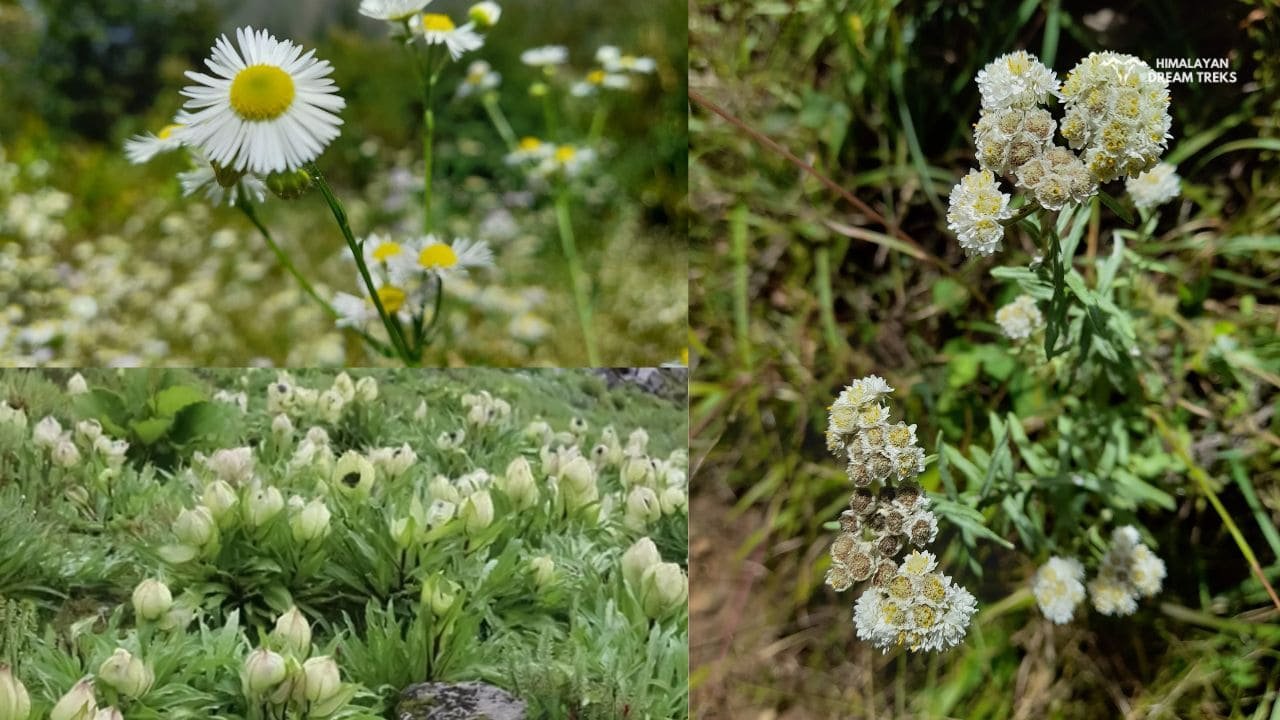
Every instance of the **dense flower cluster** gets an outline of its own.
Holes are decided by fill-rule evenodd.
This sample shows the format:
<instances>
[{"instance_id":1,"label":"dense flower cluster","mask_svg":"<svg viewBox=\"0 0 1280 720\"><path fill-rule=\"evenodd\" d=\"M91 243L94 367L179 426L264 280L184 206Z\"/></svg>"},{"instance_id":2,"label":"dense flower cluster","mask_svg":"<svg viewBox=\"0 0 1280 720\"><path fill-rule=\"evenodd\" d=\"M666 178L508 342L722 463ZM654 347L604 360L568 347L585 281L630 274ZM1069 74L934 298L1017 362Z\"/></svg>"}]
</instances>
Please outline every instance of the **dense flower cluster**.
<instances>
[{"instance_id":1,"label":"dense flower cluster","mask_svg":"<svg viewBox=\"0 0 1280 720\"><path fill-rule=\"evenodd\" d=\"M970 254L989 255L1000 249L1004 234L1004 227L1000 222L1011 217L1012 213L1008 208L1010 196L1000 191L997 181L990 170L971 170L953 189L950 195L947 217L949 229L956 234L961 246Z\"/></svg>"},{"instance_id":2,"label":"dense flower cluster","mask_svg":"<svg viewBox=\"0 0 1280 720\"><path fill-rule=\"evenodd\" d=\"M895 559L908 544L921 548L933 542L938 530L936 517L929 509L930 501L916 480L925 467L924 450L917 445L916 426L890 422L889 407L882 401L894 390L881 378L874 375L854 381L840 393L828 412L827 448L847 463L846 471L855 488L848 509L840 516L840 531L831 546L832 563L825 582L838 592L849 589L854 583L871 579L872 585L858 598L854 617L858 635L882 649L901 644L912 650L939 650L959 643L977 604L970 593L936 570L936 559L929 552L913 551L899 564Z\"/></svg>"},{"instance_id":3,"label":"dense flower cluster","mask_svg":"<svg viewBox=\"0 0 1280 720\"><path fill-rule=\"evenodd\" d=\"M1154 208L1175 198L1181 193L1181 179L1177 173L1175 166L1167 163L1160 163L1149 170L1126 181L1126 190L1132 199L1136 207L1144 209Z\"/></svg>"},{"instance_id":4,"label":"dense flower cluster","mask_svg":"<svg viewBox=\"0 0 1280 720\"><path fill-rule=\"evenodd\" d=\"M1023 294L1010 303L998 309L995 315L995 319L1005 336L1013 340L1020 341L1025 340L1044 325L1044 319L1034 300L1031 296Z\"/></svg>"},{"instance_id":5,"label":"dense flower cluster","mask_svg":"<svg viewBox=\"0 0 1280 720\"><path fill-rule=\"evenodd\" d=\"M1071 621L1075 609L1085 597L1085 588L1083 584L1084 569L1080 562L1073 558L1064 558L1055 556L1038 569L1032 581L1032 591L1038 605L1046 617L1056 624L1063 624Z\"/></svg>"},{"instance_id":6,"label":"dense flower cluster","mask_svg":"<svg viewBox=\"0 0 1280 720\"><path fill-rule=\"evenodd\" d=\"M1086 57L1069 73L1062 87L1062 96L1066 111L1061 127L1062 134L1074 149L1081 151L1085 165L1097 181L1103 183L1122 177L1134 177L1155 165L1167 147L1170 126L1168 82L1162 76L1136 57L1110 52L1096 52Z\"/></svg>"},{"instance_id":7,"label":"dense flower cluster","mask_svg":"<svg viewBox=\"0 0 1280 720\"><path fill-rule=\"evenodd\" d=\"M1101 562L1097 575L1087 586L1095 609L1105 615L1129 615L1136 611L1138 598L1155 596L1159 592L1166 576L1166 567L1163 561L1141 542L1137 530L1131 526L1123 526L1113 531L1110 545Z\"/></svg>"},{"instance_id":8,"label":"dense flower cluster","mask_svg":"<svg viewBox=\"0 0 1280 720\"><path fill-rule=\"evenodd\" d=\"M1008 108L1019 108L1024 109L1048 103L1052 99L1059 97L1059 83L1055 73L1036 57L1024 51L1017 51L1002 56L989 63L976 77L984 109L997 110Z\"/></svg>"}]
</instances>

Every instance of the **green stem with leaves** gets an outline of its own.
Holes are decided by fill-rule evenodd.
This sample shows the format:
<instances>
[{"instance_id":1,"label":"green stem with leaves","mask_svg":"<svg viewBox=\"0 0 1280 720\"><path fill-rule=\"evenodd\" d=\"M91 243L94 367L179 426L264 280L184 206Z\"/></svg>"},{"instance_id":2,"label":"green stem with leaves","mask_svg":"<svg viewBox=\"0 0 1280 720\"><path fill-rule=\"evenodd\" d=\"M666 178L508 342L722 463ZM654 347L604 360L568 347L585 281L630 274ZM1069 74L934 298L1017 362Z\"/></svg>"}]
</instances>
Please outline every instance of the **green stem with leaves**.
<instances>
[{"instance_id":1,"label":"green stem with leaves","mask_svg":"<svg viewBox=\"0 0 1280 720\"><path fill-rule=\"evenodd\" d=\"M590 367L600 367L592 325L592 308L577 250L572 224L568 192L562 189L556 193L555 205L557 222L562 248L567 262L575 305L588 356Z\"/></svg>"},{"instance_id":2,"label":"green stem with leaves","mask_svg":"<svg viewBox=\"0 0 1280 720\"><path fill-rule=\"evenodd\" d=\"M395 322L384 306L363 256L363 249L351 230L345 210L335 195L318 167L315 163L311 163L307 168L326 201L352 254L367 291L386 330L393 349L399 358L407 365L416 364L404 338L399 323Z\"/></svg>"},{"instance_id":3,"label":"green stem with leaves","mask_svg":"<svg viewBox=\"0 0 1280 720\"><path fill-rule=\"evenodd\" d=\"M286 253L274 240L270 232L261 221L253 204L241 190L238 195L235 205L250 221L258 230L283 267L289 272L307 294L319 304L333 318L337 318L338 314L331 304L322 298L307 279L297 268Z\"/></svg>"},{"instance_id":4,"label":"green stem with leaves","mask_svg":"<svg viewBox=\"0 0 1280 720\"><path fill-rule=\"evenodd\" d=\"M495 93L485 93L481 101L482 105L495 129L506 145L509 151L514 151L518 146L518 140L513 129L501 108Z\"/></svg>"}]
</instances>

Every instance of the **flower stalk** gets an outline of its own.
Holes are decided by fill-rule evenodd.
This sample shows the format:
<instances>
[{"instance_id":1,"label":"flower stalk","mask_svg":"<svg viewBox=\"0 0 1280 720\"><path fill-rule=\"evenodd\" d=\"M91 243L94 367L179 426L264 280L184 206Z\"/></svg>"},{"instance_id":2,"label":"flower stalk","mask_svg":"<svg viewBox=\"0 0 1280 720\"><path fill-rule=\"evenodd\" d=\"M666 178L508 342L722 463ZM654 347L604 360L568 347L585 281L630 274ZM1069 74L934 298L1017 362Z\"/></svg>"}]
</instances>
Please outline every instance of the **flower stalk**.
<instances>
[{"instance_id":1,"label":"flower stalk","mask_svg":"<svg viewBox=\"0 0 1280 720\"><path fill-rule=\"evenodd\" d=\"M587 353L590 366L595 367L600 366L599 358L592 328L592 307L576 245L571 216L568 192L562 191L556 194L555 206L558 230L569 273L576 310Z\"/></svg>"}]
</instances>

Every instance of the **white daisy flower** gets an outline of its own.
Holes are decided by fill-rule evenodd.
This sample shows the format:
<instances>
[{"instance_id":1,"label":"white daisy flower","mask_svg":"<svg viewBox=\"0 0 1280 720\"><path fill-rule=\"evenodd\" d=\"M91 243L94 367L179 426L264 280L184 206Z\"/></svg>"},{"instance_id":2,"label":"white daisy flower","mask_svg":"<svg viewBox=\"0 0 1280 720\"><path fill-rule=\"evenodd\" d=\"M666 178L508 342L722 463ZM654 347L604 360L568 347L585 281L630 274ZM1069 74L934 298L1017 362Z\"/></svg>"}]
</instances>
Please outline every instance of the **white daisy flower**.
<instances>
[{"instance_id":1,"label":"white daisy flower","mask_svg":"<svg viewBox=\"0 0 1280 720\"><path fill-rule=\"evenodd\" d=\"M149 161L158 154L175 150L183 146L180 130L185 125L181 122L176 121L161 129L158 133L146 133L133 136L125 142L124 149L125 155L132 164L141 164Z\"/></svg>"},{"instance_id":2,"label":"white daisy flower","mask_svg":"<svg viewBox=\"0 0 1280 720\"><path fill-rule=\"evenodd\" d=\"M998 309L995 315L995 319L1005 336L1016 341L1026 340L1038 329L1044 326L1044 317L1031 296L1023 294L1010 303Z\"/></svg>"},{"instance_id":3,"label":"white daisy flower","mask_svg":"<svg viewBox=\"0 0 1280 720\"><path fill-rule=\"evenodd\" d=\"M416 34L421 34L428 45L445 45L453 60L458 60L463 54L480 48L483 44L483 37L475 31L474 23L467 23L458 27L448 15L436 13L423 13L410 20L410 30Z\"/></svg>"},{"instance_id":4,"label":"white daisy flower","mask_svg":"<svg viewBox=\"0 0 1280 720\"><path fill-rule=\"evenodd\" d=\"M568 48L560 45L549 45L529 49L523 52L520 57L522 64L533 67L550 67L565 64L568 60Z\"/></svg>"},{"instance_id":5,"label":"white daisy flower","mask_svg":"<svg viewBox=\"0 0 1280 720\"><path fill-rule=\"evenodd\" d=\"M535 137L524 137L519 142L516 149L506 155L505 162L510 165L517 165L532 161L540 161L555 153L555 146L545 142Z\"/></svg>"},{"instance_id":6,"label":"white daisy flower","mask_svg":"<svg viewBox=\"0 0 1280 720\"><path fill-rule=\"evenodd\" d=\"M631 86L630 78L625 75L598 70L589 73L584 80L574 83L569 90L574 97L585 97L594 96L602 88L623 90Z\"/></svg>"},{"instance_id":7,"label":"white daisy flower","mask_svg":"<svg viewBox=\"0 0 1280 720\"><path fill-rule=\"evenodd\" d=\"M1180 194L1180 177L1176 172L1175 166L1163 162L1135 177L1126 180L1126 188L1136 207L1144 209L1154 208L1175 198Z\"/></svg>"},{"instance_id":8,"label":"white daisy flower","mask_svg":"<svg viewBox=\"0 0 1280 720\"><path fill-rule=\"evenodd\" d=\"M219 182L213 166L199 152L192 152L194 167L190 170L179 173L178 178L183 189L184 196L202 194L212 205L234 205L237 198L237 189L245 193L255 202L261 203L266 200L267 188L265 182L254 173L247 173L240 177L232 188L225 187Z\"/></svg>"},{"instance_id":9,"label":"white daisy flower","mask_svg":"<svg viewBox=\"0 0 1280 720\"><path fill-rule=\"evenodd\" d=\"M606 45L599 48L595 56L596 61L607 71L612 73L627 72L645 74L653 73L656 69L656 62L651 58L624 54L615 46Z\"/></svg>"},{"instance_id":10,"label":"white daisy flower","mask_svg":"<svg viewBox=\"0 0 1280 720\"><path fill-rule=\"evenodd\" d=\"M359 9L360 14L376 19L392 22L401 22L407 20L414 15L420 12L432 0L362 0Z\"/></svg>"},{"instance_id":11,"label":"white daisy flower","mask_svg":"<svg viewBox=\"0 0 1280 720\"><path fill-rule=\"evenodd\" d=\"M458 85L456 93L458 98L466 98L478 93L497 88L501 82L501 75L493 70L490 64L482 59L470 63L464 81Z\"/></svg>"},{"instance_id":12,"label":"white daisy flower","mask_svg":"<svg viewBox=\"0 0 1280 720\"><path fill-rule=\"evenodd\" d=\"M1055 624L1064 624L1071 621L1075 609L1085 598L1084 569L1080 562L1073 558L1064 558L1055 556L1038 569L1033 578L1032 585L1032 592L1043 614Z\"/></svg>"},{"instance_id":13,"label":"white daisy flower","mask_svg":"<svg viewBox=\"0 0 1280 720\"><path fill-rule=\"evenodd\" d=\"M346 105L329 75L333 69L328 62L314 59L314 51L303 52L301 45L278 40L267 32L246 27L237 30L238 52L225 35L218 39L206 64L214 75L189 71L185 74L197 83L181 91L189 98L183 109L190 113L190 123L178 132L185 143L203 150L218 166L264 174L297 169L314 160L338 134L342 120L334 114Z\"/></svg>"},{"instance_id":14,"label":"white daisy flower","mask_svg":"<svg viewBox=\"0 0 1280 720\"><path fill-rule=\"evenodd\" d=\"M406 252L399 255L391 261L395 267L394 277L405 275L425 273L443 277L457 273L465 274L472 268L492 267L494 263L493 254L487 243L463 238L456 239L451 243L447 243L432 235L421 238L416 244L408 244Z\"/></svg>"}]
</instances>

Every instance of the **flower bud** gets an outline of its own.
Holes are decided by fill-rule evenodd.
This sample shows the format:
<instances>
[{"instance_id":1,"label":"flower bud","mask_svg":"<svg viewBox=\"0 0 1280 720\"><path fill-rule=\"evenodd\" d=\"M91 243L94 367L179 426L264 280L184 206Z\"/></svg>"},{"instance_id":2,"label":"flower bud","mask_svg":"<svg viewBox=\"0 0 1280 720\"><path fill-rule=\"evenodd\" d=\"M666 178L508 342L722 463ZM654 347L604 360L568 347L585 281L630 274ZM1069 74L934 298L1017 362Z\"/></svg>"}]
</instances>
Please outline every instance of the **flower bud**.
<instances>
[{"instance_id":1,"label":"flower bud","mask_svg":"<svg viewBox=\"0 0 1280 720\"><path fill-rule=\"evenodd\" d=\"M310 173L300 168L296 170L270 173L265 180L266 187L278 197L285 200L291 200L300 198L308 192L314 183Z\"/></svg>"},{"instance_id":2,"label":"flower bud","mask_svg":"<svg viewBox=\"0 0 1280 720\"><path fill-rule=\"evenodd\" d=\"M501 16L501 7L495 2L486 1L475 4L469 9L468 16L478 30L486 30L492 28L499 20Z\"/></svg>"},{"instance_id":3,"label":"flower bud","mask_svg":"<svg viewBox=\"0 0 1280 720\"><path fill-rule=\"evenodd\" d=\"M245 521L250 528L256 528L261 527L273 519L283 510L285 503L282 493L276 487L265 487L252 492L247 503Z\"/></svg>"},{"instance_id":4,"label":"flower bud","mask_svg":"<svg viewBox=\"0 0 1280 720\"><path fill-rule=\"evenodd\" d=\"M169 610L173 603L172 595L169 588L163 583L154 579L146 579L137 586L132 595L132 603L137 617L146 621L156 621L162 618Z\"/></svg>"},{"instance_id":5,"label":"flower bud","mask_svg":"<svg viewBox=\"0 0 1280 720\"><path fill-rule=\"evenodd\" d=\"M292 421L285 413L280 413L275 416L272 423L272 432L278 442L284 442L292 437L295 429Z\"/></svg>"},{"instance_id":6,"label":"flower bud","mask_svg":"<svg viewBox=\"0 0 1280 720\"><path fill-rule=\"evenodd\" d=\"M442 616L448 613L453 607L461 591L461 586L441 574L437 573L424 580L421 597L422 604L430 607L435 616Z\"/></svg>"},{"instance_id":7,"label":"flower bud","mask_svg":"<svg viewBox=\"0 0 1280 720\"><path fill-rule=\"evenodd\" d=\"M339 667L331 656L318 656L307 660L302 666L305 681L303 685L303 696L309 704L322 706L329 700L335 697L341 691L341 679ZM329 713L319 712L312 712L309 716L322 716Z\"/></svg>"},{"instance_id":8,"label":"flower bud","mask_svg":"<svg viewBox=\"0 0 1280 720\"><path fill-rule=\"evenodd\" d=\"M539 443L545 443L550 437L552 432L549 424L541 420L535 420L525 427L523 434L526 439Z\"/></svg>"},{"instance_id":9,"label":"flower bud","mask_svg":"<svg viewBox=\"0 0 1280 720\"><path fill-rule=\"evenodd\" d=\"M627 585L637 594L640 590L642 576L648 568L661 562L661 557L655 543L648 537L643 537L632 545L622 556L621 560L622 572Z\"/></svg>"},{"instance_id":10,"label":"flower bud","mask_svg":"<svg viewBox=\"0 0 1280 720\"><path fill-rule=\"evenodd\" d=\"M340 391L335 388L331 388L320 395L318 402L318 408L320 416L326 421L330 423L337 423L341 418L347 403Z\"/></svg>"},{"instance_id":11,"label":"flower bud","mask_svg":"<svg viewBox=\"0 0 1280 720\"><path fill-rule=\"evenodd\" d=\"M69 437L63 436L57 442L52 450L51 455L53 462L59 466L64 467L71 467L79 463L81 456L79 451L75 445Z\"/></svg>"},{"instance_id":12,"label":"flower bud","mask_svg":"<svg viewBox=\"0 0 1280 720\"><path fill-rule=\"evenodd\" d=\"M588 488L594 488L595 484L594 472L589 462L586 458L579 455L560 468L561 487L579 495L588 493Z\"/></svg>"},{"instance_id":13,"label":"flower bud","mask_svg":"<svg viewBox=\"0 0 1280 720\"><path fill-rule=\"evenodd\" d=\"M244 447L220 449L204 460L204 464L217 478L233 485L239 485L249 481L254 476L255 462L252 447Z\"/></svg>"},{"instance_id":14,"label":"flower bud","mask_svg":"<svg viewBox=\"0 0 1280 720\"><path fill-rule=\"evenodd\" d=\"M92 677L81 680L59 700L50 713L49 720L93 720L97 709Z\"/></svg>"},{"instance_id":15,"label":"flower bud","mask_svg":"<svg viewBox=\"0 0 1280 720\"><path fill-rule=\"evenodd\" d=\"M459 514L464 520L467 532L473 534L488 528L494 520L494 509L491 496L487 490L481 490L468 495L460 507Z\"/></svg>"},{"instance_id":16,"label":"flower bud","mask_svg":"<svg viewBox=\"0 0 1280 720\"><path fill-rule=\"evenodd\" d=\"M642 485L651 486L655 480L652 465L649 458L645 456L632 456L625 461L622 470L623 483L628 487Z\"/></svg>"},{"instance_id":17,"label":"flower bud","mask_svg":"<svg viewBox=\"0 0 1280 720\"><path fill-rule=\"evenodd\" d=\"M29 695L25 687L14 675L10 666L6 664L0 663L0 720L27 720L30 714L31 707Z\"/></svg>"},{"instance_id":18,"label":"flower bud","mask_svg":"<svg viewBox=\"0 0 1280 720\"><path fill-rule=\"evenodd\" d=\"M530 84L528 92L531 97L540 98L546 96L549 91L549 88L546 83L540 82Z\"/></svg>"},{"instance_id":19,"label":"flower bud","mask_svg":"<svg viewBox=\"0 0 1280 720\"><path fill-rule=\"evenodd\" d=\"M122 465L130 444L124 440L113 440L104 435L96 438L93 445L94 449L105 461L110 468L118 468Z\"/></svg>"},{"instance_id":20,"label":"flower bud","mask_svg":"<svg viewBox=\"0 0 1280 720\"><path fill-rule=\"evenodd\" d=\"M224 525L234 519L235 515L232 511L239 502L239 498L234 489L224 481L218 480L207 485L202 495L202 502L217 523Z\"/></svg>"},{"instance_id":21,"label":"flower bud","mask_svg":"<svg viewBox=\"0 0 1280 720\"><path fill-rule=\"evenodd\" d=\"M644 527L660 518L662 514L659 498L652 488L642 486L636 486L628 494L624 521L631 527L639 529Z\"/></svg>"},{"instance_id":22,"label":"flower bud","mask_svg":"<svg viewBox=\"0 0 1280 720\"><path fill-rule=\"evenodd\" d=\"M86 440L91 444L99 438L102 437L103 431L101 424L96 420L91 419L78 422L76 425L76 434L80 437Z\"/></svg>"},{"instance_id":23,"label":"flower bud","mask_svg":"<svg viewBox=\"0 0 1280 720\"><path fill-rule=\"evenodd\" d=\"M457 511L457 504L443 499L435 499L428 507L425 516L425 521L428 528L436 528L448 522L453 519Z\"/></svg>"},{"instance_id":24,"label":"flower bud","mask_svg":"<svg viewBox=\"0 0 1280 720\"><path fill-rule=\"evenodd\" d=\"M513 460L506 468L504 490L517 509L527 509L537 504L539 497L539 493L530 464L522 455Z\"/></svg>"},{"instance_id":25,"label":"flower bud","mask_svg":"<svg viewBox=\"0 0 1280 720\"><path fill-rule=\"evenodd\" d=\"M649 567L642 576L640 598L644 611L650 618L658 619L681 607L688 599L688 580L680 566L675 563L659 563Z\"/></svg>"},{"instance_id":26,"label":"flower bud","mask_svg":"<svg viewBox=\"0 0 1280 720\"><path fill-rule=\"evenodd\" d=\"M356 399L362 403L372 403L377 399L379 390L377 380L371 376L366 376L359 379L355 384L355 393Z\"/></svg>"},{"instance_id":27,"label":"flower bud","mask_svg":"<svg viewBox=\"0 0 1280 720\"><path fill-rule=\"evenodd\" d=\"M85 378L78 371L67 381L67 392L72 396L87 393L89 389Z\"/></svg>"},{"instance_id":28,"label":"flower bud","mask_svg":"<svg viewBox=\"0 0 1280 720\"><path fill-rule=\"evenodd\" d=\"M237 170L232 167L224 167L215 162L210 162L214 172L216 181L221 187L229 189L235 188L237 184L245 175L244 171Z\"/></svg>"},{"instance_id":29,"label":"flower bud","mask_svg":"<svg viewBox=\"0 0 1280 720\"><path fill-rule=\"evenodd\" d=\"M687 497L682 487L670 487L663 491L659 499L661 510L663 515L671 515L681 511L687 507Z\"/></svg>"},{"instance_id":30,"label":"flower bud","mask_svg":"<svg viewBox=\"0 0 1280 720\"><path fill-rule=\"evenodd\" d=\"M414 419L420 421L425 420L428 414L429 410L428 406L425 400L421 400L413 415Z\"/></svg>"},{"instance_id":31,"label":"flower bud","mask_svg":"<svg viewBox=\"0 0 1280 720\"><path fill-rule=\"evenodd\" d=\"M556 570L554 562L550 556L543 555L535 557L530 560L530 566L533 576L535 585L540 589L545 588L555 581L556 575Z\"/></svg>"},{"instance_id":32,"label":"flower bud","mask_svg":"<svg viewBox=\"0 0 1280 720\"><path fill-rule=\"evenodd\" d=\"M123 648L119 648L99 667L98 677L103 683L113 688L126 697L137 698L141 697L149 691L154 681L154 674L142 661Z\"/></svg>"},{"instance_id":33,"label":"flower bud","mask_svg":"<svg viewBox=\"0 0 1280 720\"><path fill-rule=\"evenodd\" d=\"M433 499L446 501L455 505L461 502L462 498L456 487L445 477L441 475L437 475L428 483L428 493Z\"/></svg>"},{"instance_id":34,"label":"flower bud","mask_svg":"<svg viewBox=\"0 0 1280 720\"><path fill-rule=\"evenodd\" d=\"M354 401L356 394L356 388L353 380L348 373L344 372L339 373L335 378L332 385L332 389L340 395L345 404Z\"/></svg>"},{"instance_id":35,"label":"flower bud","mask_svg":"<svg viewBox=\"0 0 1280 720\"><path fill-rule=\"evenodd\" d=\"M35 445L39 447L51 448L57 444L62 434L62 428L59 422L54 418L49 415L37 422L33 429L32 440Z\"/></svg>"},{"instance_id":36,"label":"flower bud","mask_svg":"<svg viewBox=\"0 0 1280 720\"><path fill-rule=\"evenodd\" d=\"M191 509L184 509L173 523L173 531L181 543L198 549L206 546L216 539L217 528L213 515L209 508L202 505Z\"/></svg>"},{"instance_id":37,"label":"flower bud","mask_svg":"<svg viewBox=\"0 0 1280 720\"><path fill-rule=\"evenodd\" d=\"M264 648L260 648L250 653L245 662L244 671L244 677L248 693L251 697L259 698L278 687L288 677L286 662L283 656Z\"/></svg>"},{"instance_id":38,"label":"flower bud","mask_svg":"<svg viewBox=\"0 0 1280 720\"><path fill-rule=\"evenodd\" d=\"M322 538L328 534L331 514L324 502L318 498L313 500L301 509L292 519L290 524L293 537L296 542L305 543Z\"/></svg>"},{"instance_id":39,"label":"flower bud","mask_svg":"<svg viewBox=\"0 0 1280 720\"><path fill-rule=\"evenodd\" d=\"M389 526L390 534L397 548L404 551L413 545L417 529L416 521L409 517L390 520Z\"/></svg>"},{"instance_id":40,"label":"flower bud","mask_svg":"<svg viewBox=\"0 0 1280 720\"><path fill-rule=\"evenodd\" d=\"M309 656L311 648L312 632L308 622L295 605L277 618L272 635L278 647L287 651L300 658Z\"/></svg>"}]
</instances>

